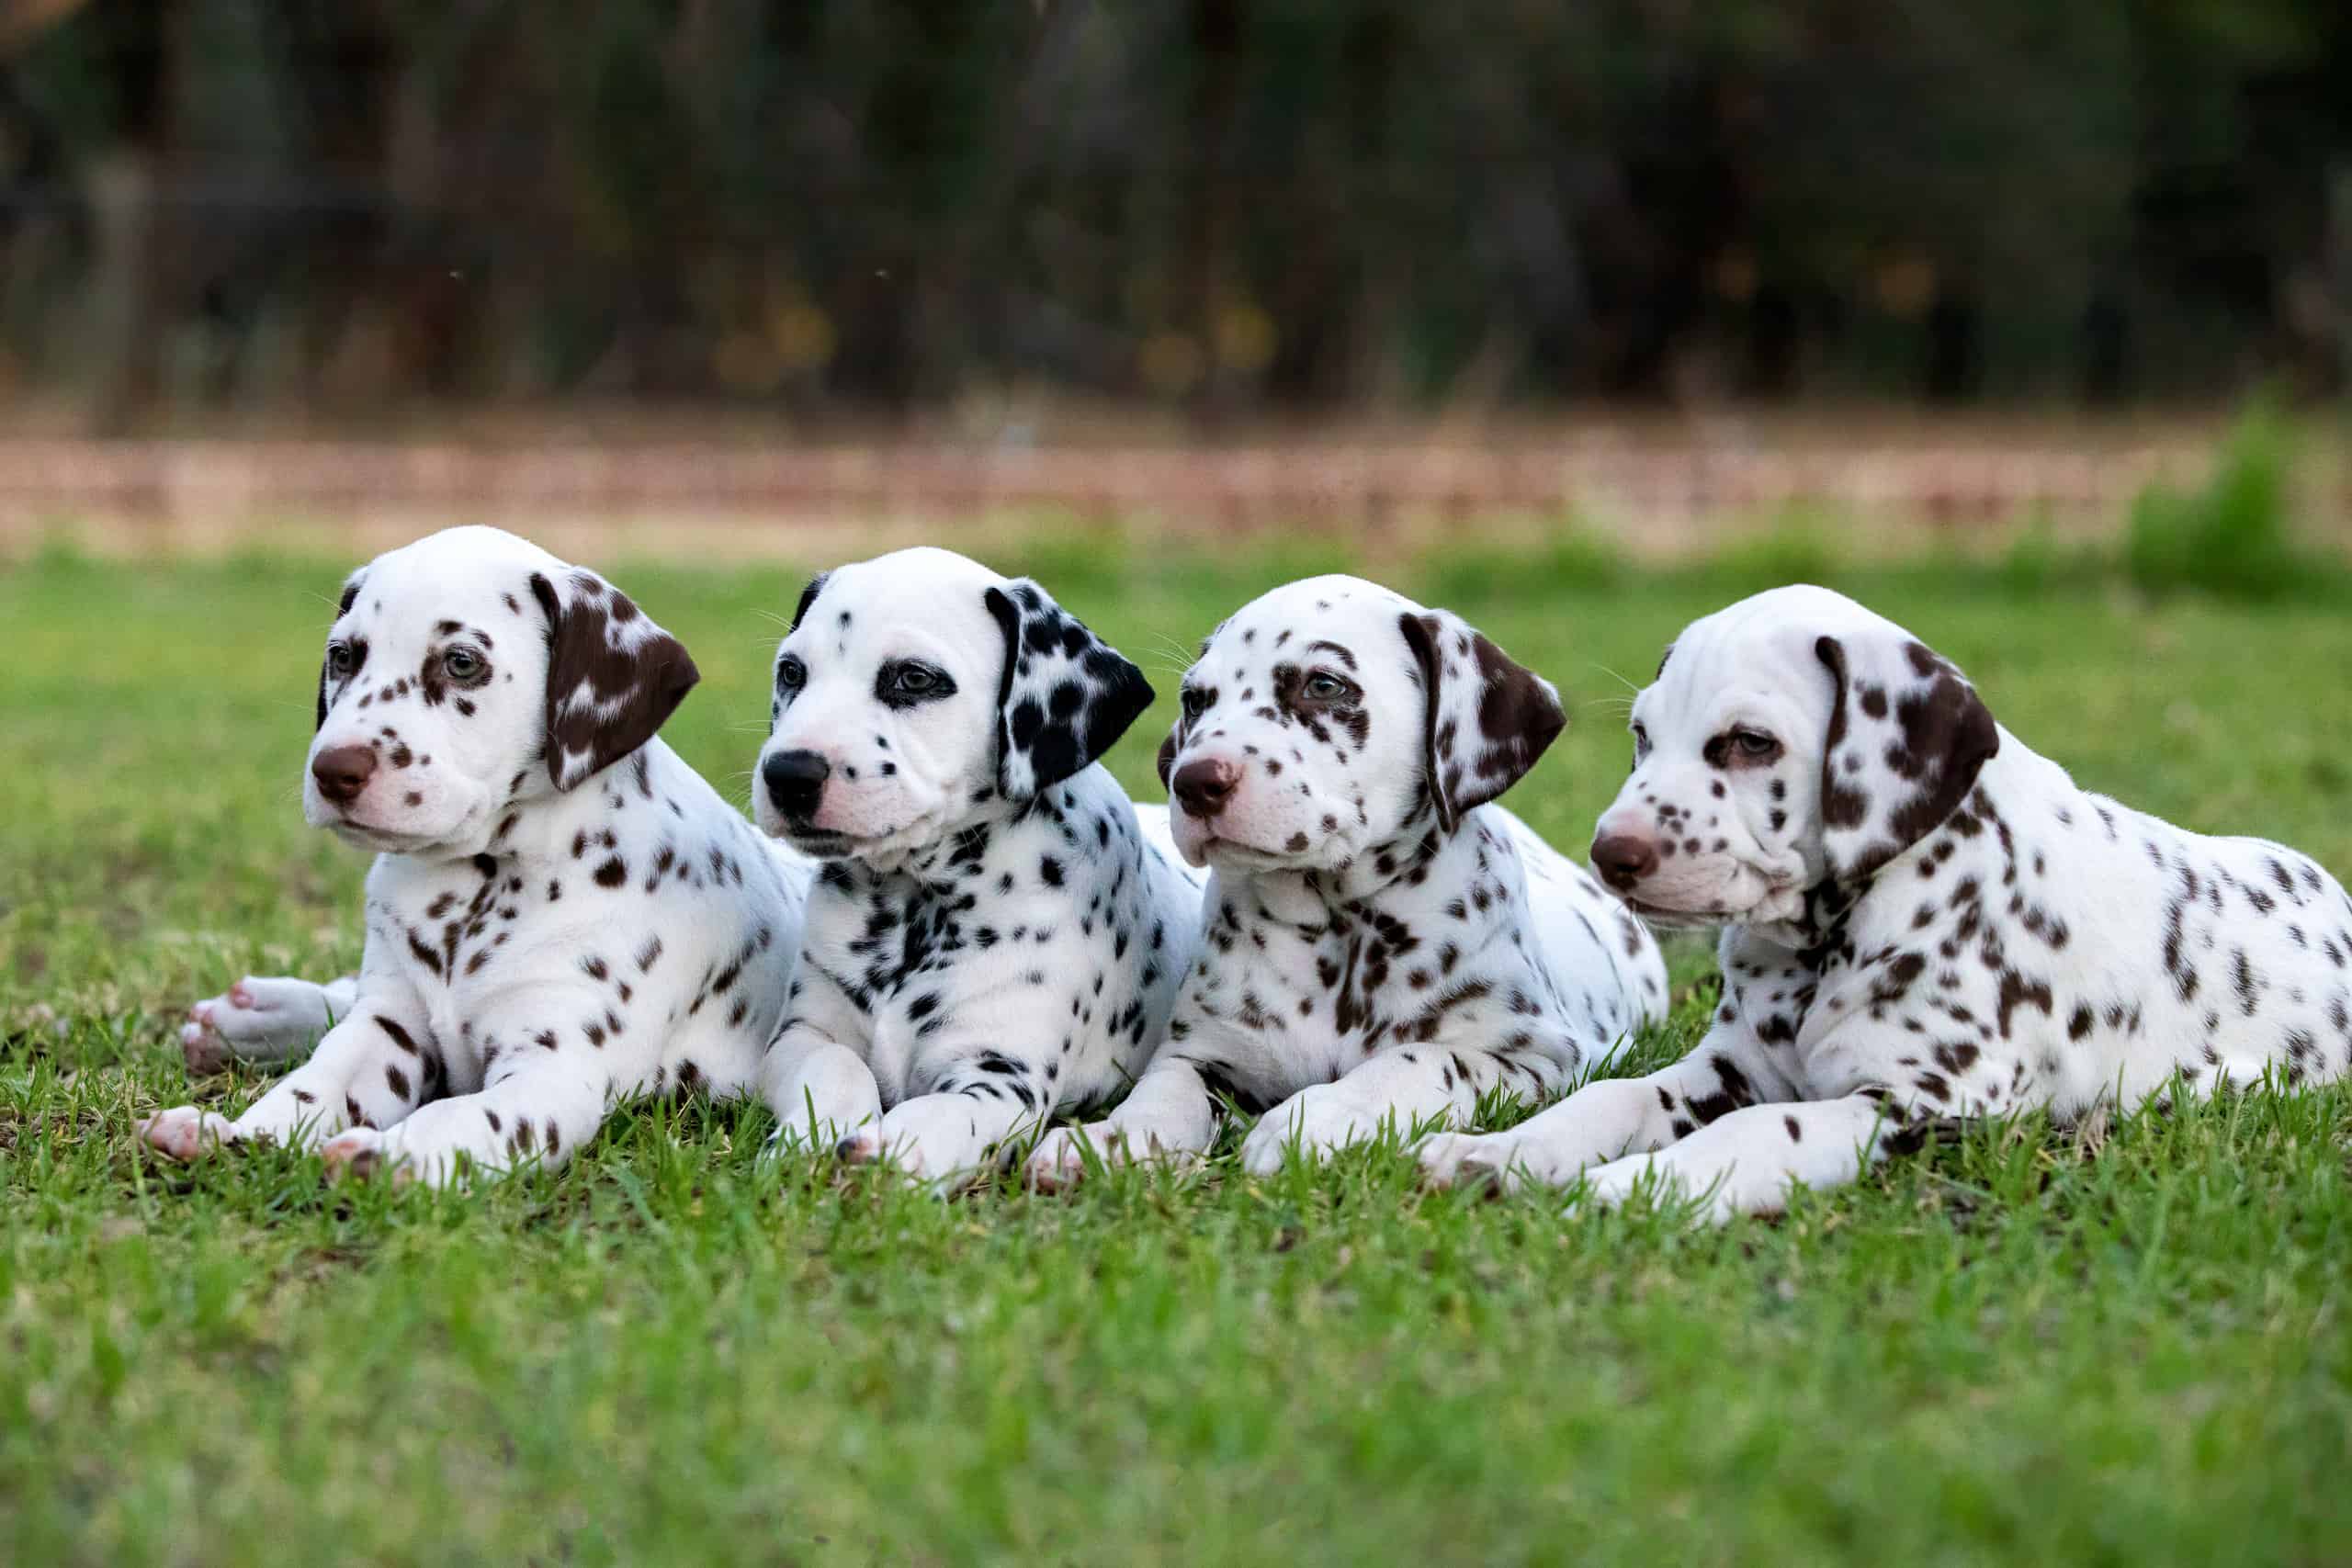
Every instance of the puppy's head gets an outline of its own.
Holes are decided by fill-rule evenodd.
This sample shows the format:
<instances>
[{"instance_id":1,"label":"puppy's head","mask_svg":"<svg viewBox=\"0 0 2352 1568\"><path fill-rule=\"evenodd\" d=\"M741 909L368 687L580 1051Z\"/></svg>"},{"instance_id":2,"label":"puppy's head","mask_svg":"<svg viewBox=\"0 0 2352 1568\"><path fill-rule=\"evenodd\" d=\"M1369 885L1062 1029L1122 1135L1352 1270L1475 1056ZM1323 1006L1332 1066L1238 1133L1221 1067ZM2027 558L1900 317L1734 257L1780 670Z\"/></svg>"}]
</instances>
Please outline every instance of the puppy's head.
<instances>
[{"instance_id":1,"label":"puppy's head","mask_svg":"<svg viewBox=\"0 0 2352 1568\"><path fill-rule=\"evenodd\" d=\"M1022 805L1098 760L1153 699L1142 673L1028 580L1008 580L952 551L917 547L838 569L808 584L776 657L771 732L760 756L754 810L763 829L820 858L853 857L883 866L898 863L986 813Z\"/></svg>"},{"instance_id":2,"label":"puppy's head","mask_svg":"<svg viewBox=\"0 0 2352 1568\"><path fill-rule=\"evenodd\" d=\"M1833 592L1800 585L1755 595L1686 627L1632 709L1634 769L1597 829L1591 854L1597 873L1640 911L1666 924L1782 922L1803 915L1807 890L1824 882L1858 883L1933 830L1959 807L2000 742L1998 725L1961 671L1901 628Z\"/></svg>"},{"instance_id":3,"label":"puppy's head","mask_svg":"<svg viewBox=\"0 0 2352 1568\"><path fill-rule=\"evenodd\" d=\"M345 581L317 682L316 730L303 777L305 818L358 845L383 852L456 856L487 850L505 812L524 799L571 789L649 741L699 677L684 649L594 572L568 565L525 540L491 527L448 529L378 558Z\"/></svg>"},{"instance_id":4,"label":"puppy's head","mask_svg":"<svg viewBox=\"0 0 2352 1568\"><path fill-rule=\"evenodd\" d=\"M1450 612L1430 611L1383 587L1353 578L1334 575L1292 583L1254 600L1214 631L1182 684L1182 714L1160 750L1160 773L1172 795L1175 841L1189 862L1241 871L1342 869L1376 848L1453 829L1465 812L1498 795L1528 771L1562 728L1566 718L1554 690Z\"/></svg>"}]
</instances>

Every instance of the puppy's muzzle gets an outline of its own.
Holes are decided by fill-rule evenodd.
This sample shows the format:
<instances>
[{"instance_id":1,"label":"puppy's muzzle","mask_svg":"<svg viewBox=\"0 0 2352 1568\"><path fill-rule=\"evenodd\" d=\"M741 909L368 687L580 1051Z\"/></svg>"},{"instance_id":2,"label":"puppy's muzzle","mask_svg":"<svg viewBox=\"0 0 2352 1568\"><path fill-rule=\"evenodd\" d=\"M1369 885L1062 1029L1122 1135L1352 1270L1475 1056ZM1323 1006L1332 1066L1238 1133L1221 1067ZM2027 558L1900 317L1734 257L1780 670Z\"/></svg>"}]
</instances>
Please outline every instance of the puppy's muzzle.
<instances>
[{"instance_id":1,"label":"puppy's muzzle","mask_svg":"<svg viewBox=\"0 0 2352 1568\"><path fill-rule=\"evenodd\" d=\"M338 806L347 807L357 800L377 771L378 763L374 750L362 744L329 748L317 755L311 762L311 773L322 798Z\"/></svg>"},{"instance_id":2,"label":"puppy's muzzle","mask_svg":"<svg viewBox=\"0 0 2352 1568\"><path fill-rule=\"evenodd\" d=\"M1657 869L1660 858L1657 840L1646 834L1626 831L1605 832L1596 837L1590 848L1591 863L1609 886L1621 892L1629 891Z\"/></svg>"},{"instance_id":3,"label":"puppy's muzzle","mask_svg":"<svg viewBox=\"0 0 2352 1568\"><path fill-rule=\"evenodd\" d=\"M1186 815L1205 820L1222 812L1241 780L1240 771L1233 762L1222 758L1203 758L1189 761L1175 770L1169 782L1171 793Z\"/></svg>"},{"instance_id":4,"label":"puppy's muzzle","mask_svg":"<svg viewBox=\"0 0 2352 1568\"><path fill-rule=\"evenodd\" d=\"M762 780L773 805L786 818L802 822L813 817L819 808L831 769L827 760L813 750L797 750L772 753L761 766Z\"/></svg>"}]
</instances>

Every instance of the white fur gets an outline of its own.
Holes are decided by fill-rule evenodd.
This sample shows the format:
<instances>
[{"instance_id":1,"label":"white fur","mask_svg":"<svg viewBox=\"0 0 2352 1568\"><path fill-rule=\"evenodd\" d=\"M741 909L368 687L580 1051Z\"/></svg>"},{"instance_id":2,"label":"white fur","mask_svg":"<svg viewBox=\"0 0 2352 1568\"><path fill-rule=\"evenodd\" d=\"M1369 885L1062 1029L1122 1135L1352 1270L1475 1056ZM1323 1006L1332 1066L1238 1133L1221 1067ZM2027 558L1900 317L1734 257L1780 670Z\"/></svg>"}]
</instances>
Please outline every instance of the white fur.
<instances>
[{"instance_id":1,"label":"white fur","mask_svg":"<svg viewBox=\"0 0 2352 1568\"><path fill-rule=\"evenodd\" d=\"M777 1147L832 1146L852 1161L887 1160L944 1191L988 1170L1004 1147L1060 1109L1102 1101L1131 1085L1160 1039L1197 926L1198 882L1171 855L1163 811L1136 808L1094 758L1150 699L1143 679L1038 590L944 550L918 548L840 569L811 584L778 654L778 690L757 789L760 823L826 861L811 896L801 975L763 1072L763 1093L780 1119ZM811 811L786 811L768 775L777 758L820 758L828 771ZM899 684L909 666L921 667L925 691L908 697Z\"/></svg>"},{"instance_id":2,"label":"white fur","mask_svg":"<svg viewBox=\"0 0 2352 1568\"><path fill-rule=\"evenodd\" d=\"M234 1122L191 1105L165 1111L141 1126L149 1143L182 1159L248 1139L319 1145L333 1164L379 1165L435 1182L531 1158L559 1165L593 1136L610 1103L643 1091L699 1083L722 1095L746 1090L782 1010L798 940L808 866L762 838L658 738L589 773L587 749L549 747L549 651L557 640L533 578L611 652L666 656L675 644L605 584L510 534L478 527L448 530L379 558L354 577L329 644L367 649L350 678L326 680L312 758L345 745L372 748L379 769L356 800L338 806L304 773L307 817L378 854L367 882L367 939L359 976L328 987L250 980L194 1010L190 1028L284 1052L334 1015L313 1055ZM462 642L488 665L472 688L453 688L435 674L448 648ZM657 672L682 693L692 665ZM628 705L609 693L590 699L616 715Z\"/></svg>"},{"instance_id":3,"label":"white fur","mask_svg":"<svg viewBox=\"0 0 2352 1568\"><path fill-rule=\"evenodd\" d=\"M1593 1084L1517 1130L1487 1137L1432 1139L1421 1156L1435 1180L1589 1182L1592 1196L1611 1202L1649 1182L1700 1199L1713 1218L1780 1208L1790 1185L1834 1186L1941 1120L2044 1107L2064 1119L2110 1100L2245 1085L2274 1072L2291 1083L2340 1077L2352 1058L2352 900L2306 856L2259 840L2198 836L2088 792L1992 720L1962 676L1899 627L1838 594L1802 586L1758 595L1689 626L1633 709L1640 761L1600 826L1597 854L1612 836L1676 851L1625 884L1656 915L1723 925L1724 999L1715 1024L1688 1058L1645 1079ZM1733 766L1724 738L1743 730L1778 741L1777 758Z\"/></svg>"},{"instance_id":4,"label":"white fur","mask_svg":"<svg viewBox=\"0 0 2352 1568\"><path fill-rule=\"evenodd\" d=\"M1226 768L1238 780L1220 810L1175 812L1177 842L1189 858L1215 868L1204 903L1203 943L1161 1050L1133 1095L1103 1122L1048 1135L1029 1163L1032 1181L1052 1187L1078 1179L1086 1145L1112 1161L1194 1153L1208 1145L1221 1097L1267 1110L1242 1149L1249 1170L1270 1171L1295 1147L1310 1156L1427 1120L1463 1125L1491 1088L1544 1095L1611 1056L1635 1027L1664 1010L1664 969L1652 938L1615 898L1490 799L1529 766L1563 722L1555 696L1455 618L1357 579L1329 577L1291 584L1244 606L1214 633L1186 680L1187 707L1162 761L1182 801L1188 768ZM1496 694L1518 696L1536 721L1527 733L1484 734L1480 716Z\"/></svg>"}]
</instances>

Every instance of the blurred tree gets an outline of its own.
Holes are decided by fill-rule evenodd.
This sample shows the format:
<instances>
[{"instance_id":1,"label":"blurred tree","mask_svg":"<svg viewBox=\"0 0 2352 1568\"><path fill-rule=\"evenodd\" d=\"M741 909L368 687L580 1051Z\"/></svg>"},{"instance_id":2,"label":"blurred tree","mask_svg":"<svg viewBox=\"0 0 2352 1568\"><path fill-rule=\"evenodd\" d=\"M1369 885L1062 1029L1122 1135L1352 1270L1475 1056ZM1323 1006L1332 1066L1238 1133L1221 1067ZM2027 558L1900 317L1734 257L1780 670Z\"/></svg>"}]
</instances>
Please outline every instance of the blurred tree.
<instances>
[{"instance_id":1,"label":"blurred tree","mask_svg":"<svg viewBox=\"0 0 2352 1568\"><path fill-rule=\"evenodd\" d=\"M899 412L1038 385L1166 402L1207 422L1265 408L1630 397L2220 396L2281 368L2314 389L2342 383L2334 173L2352 159L2352 10L2336 0L1978 0L1936 6L1838 0L1185 0L1172 7L1054 0L612 0L560 8L492 0L22 0L0 15L0 337L20 382L80 389L118 425L164 404L214 398L358 411L416 398L717 397Z\"/></svg>"}]
</instances>

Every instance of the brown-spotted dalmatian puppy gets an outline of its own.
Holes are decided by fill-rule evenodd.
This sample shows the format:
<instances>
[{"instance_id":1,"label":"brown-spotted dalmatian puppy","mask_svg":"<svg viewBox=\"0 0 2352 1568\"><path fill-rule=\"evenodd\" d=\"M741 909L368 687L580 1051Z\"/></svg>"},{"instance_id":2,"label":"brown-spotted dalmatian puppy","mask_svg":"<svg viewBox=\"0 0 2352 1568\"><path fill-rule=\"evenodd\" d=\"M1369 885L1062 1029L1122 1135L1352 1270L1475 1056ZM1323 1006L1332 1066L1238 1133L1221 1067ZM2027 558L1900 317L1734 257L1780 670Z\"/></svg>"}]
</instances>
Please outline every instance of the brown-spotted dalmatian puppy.
<instances>
[{"instance_id":1,"label":"brown-spotted dalmatian puppy","mask_svg":"<svg viewBox=\"0 0 2352 1568\"><path fill-rule=\"evenodd\" d=\"M346 582L328 639L303 786L307 820L377 854L367 882L365 949L358 976L297 995L300 982L243 982L240 1010L278 1017L335 1015L313 1054L234 1122L191 1105L165 1111L142 1125L148 1142L181 1159L240 1140L320 1144L331 1166L382 1167L435 1182L532 1159L559 1165L594 1134L608 1106L627 1095L702 1083L719 1095L748 1090L786 1002L810 868L763 838L655 735L698 676L684 649L605 580L495 528L452 528L377 558Z\"/></svg>"},{"instance_id":2,"label":"brown-spotted dalmatian puppy","mask_svg":"<svg viewBox=\"0 0 2352 1568\"><path fill-rule=\"evenodd\" d=\"M1160 768L1176 801L1175 840L1188 861L1215 868L1204 898L1202 946L1152 1068L1109 1119L1044 1139L1027 1168L1034 1184L1058 1187L1080 1175L1084 1144L1113 1161L1204 1150L1221 1100L1266 1112L1242 1145L1247 1168L1269 1172L1294 1145L1311 1156L1430 1118L1463 1123L1491 1088L1546 1096L1610 1057L1634 1028L1664 1012L1665 968L1650 934L1614 897L1492 801L1526 773L1566 724L1555 691L1458 618L1358 579L1334 576L1291 583L1245 606L1214 632L1182 684L1182 716L1160 751Z\"/></svg>"},{"instance_id":3,"label":"brown-spotted dalmatian puppy","mask_svg":"<svg viewBox=\"0 0 2352 1568\"><path fill-rule=\"evenodd\" d=\"M2337 882L2303 855L2259 840L2194 835L2088 792L1999 727L1962 673L1900 627L1837 593L1794 586L1754 596L1689 626L1632 709L1635 767L1591 848L1595 866L1653 920L1721 925L1724 997L1712 1030L1686 1059L1648 1077L1592 1084L1520 1128L1495 1135L1434 1139L1421 1156L1439 1181L1588 1183L1598 1199L1616 1202L1648 1177L1702 1200L1712 1217L1778 1209L1790 1185L1833 1186L1942 1121L2039 1107L2070 1117L2103 1100L2142 1101L2178 1080L2197 1090L2249 1084L2274 1068L2289 1083L2340 1076L2352 1054L2352 907Z\"/></svg>"},{"instance_id":4,"label":"brown-spotted dalmatian puppy","mask_svg":"<svg viewBox=\"0 0 2352 1568\"><path fill-rule=\"evenodd\" d=\"M759 823L822 862L809 904L801 968L762 1077L782 1146L830 1145L852 1162L888 1160L944 1190L985 1171L1009 1142L1061 1109L1105 1100L1136 1080L1160 1038L1198 927L1199 886L1171 853L1164 809L1136 807L1096 760L1153 700L1144 676L1028 580L1010 581L957 554L923 547L838 569L808 585L777 656L772 731L759 760Z\"/></svg>"}]
</instances>

